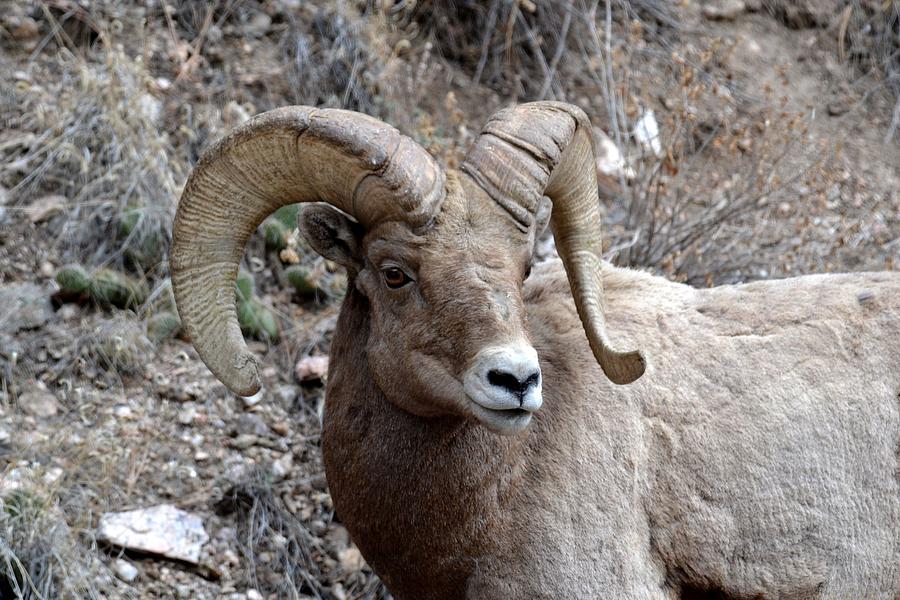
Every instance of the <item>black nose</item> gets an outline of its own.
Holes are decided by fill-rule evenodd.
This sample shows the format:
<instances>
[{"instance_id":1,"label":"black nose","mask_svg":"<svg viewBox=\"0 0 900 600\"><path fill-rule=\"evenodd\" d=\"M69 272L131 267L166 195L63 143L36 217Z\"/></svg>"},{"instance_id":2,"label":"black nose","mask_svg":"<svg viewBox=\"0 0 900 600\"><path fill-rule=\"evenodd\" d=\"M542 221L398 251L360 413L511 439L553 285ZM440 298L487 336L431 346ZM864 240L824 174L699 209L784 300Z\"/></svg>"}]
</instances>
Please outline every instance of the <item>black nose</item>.
<instances>
[{"instance_id":1,"label":"black nose","mask_svg":"<svg viewBox=\"0 0 900 600\"><path fill-rule=\"evenodd\" d=\"M495 370L488 371L488 381L492 385L506 389L518 397L521 404L525 395L530 389L538 384L540 380L540 372L535 372L531 373L524 379L520 379L511 373Z\"/></svg>"}]
</instances>

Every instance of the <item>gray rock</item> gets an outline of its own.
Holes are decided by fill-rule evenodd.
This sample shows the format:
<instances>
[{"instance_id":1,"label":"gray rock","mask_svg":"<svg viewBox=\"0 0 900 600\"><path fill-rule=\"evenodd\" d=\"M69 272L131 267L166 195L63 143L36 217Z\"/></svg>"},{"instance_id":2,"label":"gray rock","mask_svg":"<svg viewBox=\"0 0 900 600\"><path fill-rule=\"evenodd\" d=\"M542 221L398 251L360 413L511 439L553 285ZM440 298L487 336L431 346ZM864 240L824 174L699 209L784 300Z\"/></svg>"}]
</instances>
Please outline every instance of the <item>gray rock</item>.
<instances>
[{"instance_id":1,"label":"gray rock","mask_svg":"<svg viewBox=\"0 0 900 600\"><path fill-rule=\"evenodd\" d=\"M32 283L14 283L0 286L0 306L3 310L0 314L0 332L13 333L24 330L38 328L50 321L54 314L47 289Z\"/></svg>"},{"instance_id":2,"label":"gray rock","mask_svg":"<svg viewBox=\"0 0 900 600\"><path fill-rule=\"evenodd\" d=\"M735 19L747 9L743 0L717 0L705 4L702 9L703 14L707 19L721 21L731 21Z\"/></svg>"},{"instance_id":3,"label":"gray rock","mask_svg":"<svg viewBox=\"0 0 900 600\"><path fill-rule=\"evenodd\" d=\"M133 564L126 560L122 559L117 559L113 564L113 569L118 578L128 583L130 583L136 580L139 574L138 569Z\"/></svg>"},{"instance_id":4,"label":"gray rock","mask_svg":"<svg viewBox=\"0 0 900 600\"><path fill-rule=\"evenodd\" d=\"M263 37L269 30L271 28L272 20L270 16L264 12L260 11L254 14L249 20L245 27L246 34L258 38Z\"/></svg>"},{"instance_id":5,"label":"gray rock","mask_svg":"<svg viewBox=\"0 0 900 600\"><path fill-rule=\"evenodd\" d=\"M269 428L261 417L254 413L243 413L238 418L236 426L236 431L238 435L246 434L250 434L262 437L269 435Z\"/></svg>"},{"instance_id":6,"label":"gray rock","mask_svg":"<svg viewBox=\"0 0 900 600\"><path fill-rule=\"evenodd\" d=\"M36 389L26 392L19 396L18 403L22 411L29 415L41 418L47 418L56 415L59 411L59 403L55 396L51 393L45 390Z\"/></svg>"},{"instance_id":7,"label":"gray rock","mask_svg":"<svg viewBox=\"0 0 900 600\"><path fill-rule=\"evenodd\" d=\"M98 539L113 546L157 555L198 565L202 547L209 539L203 525L202 519L197 515L186 512L171 505L159 505L150 508L114 513L106 513L101 516L97 533Z\"/></svg>"}]
</instances>

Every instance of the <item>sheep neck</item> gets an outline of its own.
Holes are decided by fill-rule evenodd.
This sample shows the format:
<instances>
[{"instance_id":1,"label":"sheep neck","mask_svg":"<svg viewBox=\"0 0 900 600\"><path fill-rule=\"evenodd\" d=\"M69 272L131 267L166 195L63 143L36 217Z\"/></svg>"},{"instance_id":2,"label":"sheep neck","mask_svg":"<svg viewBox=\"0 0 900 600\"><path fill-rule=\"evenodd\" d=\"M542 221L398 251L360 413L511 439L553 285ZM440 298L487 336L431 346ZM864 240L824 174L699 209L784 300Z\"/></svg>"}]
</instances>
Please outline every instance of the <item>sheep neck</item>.
<instances>
[{"instance_id":1,"label":"sheep neck","mask_svg":"<svg viewBox=\"0 0 900 600\"><path fill-rule=\"evenodd\" d=\"M414 589L420 591L440 582L440 595L454 596L453 585L461 587L474 567L474 557L490 552L490 540L483 534L488 523L496 523L507 499L512 499L525 479L523 439L494 435L459 418L419 418L394 406L373 383L365 353L368 328L367 300L355 289L349 293L339 319L332 346L332 368L327 396L323 440L326 474L339 519L345 523L365 556L381 561L371 565L393 590Z\"/></svg>"}]
</instances>

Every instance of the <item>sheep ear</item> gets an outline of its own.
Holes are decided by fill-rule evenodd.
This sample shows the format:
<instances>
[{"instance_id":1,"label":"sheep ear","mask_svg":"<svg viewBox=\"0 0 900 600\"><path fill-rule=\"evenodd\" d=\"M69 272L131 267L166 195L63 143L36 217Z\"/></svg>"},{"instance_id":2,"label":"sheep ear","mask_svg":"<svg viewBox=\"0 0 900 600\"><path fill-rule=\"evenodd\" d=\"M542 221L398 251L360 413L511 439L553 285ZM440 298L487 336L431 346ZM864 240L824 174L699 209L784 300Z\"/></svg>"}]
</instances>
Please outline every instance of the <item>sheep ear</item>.
<instances>
[{"instance_id":1,"label":"sheep ear","mask_svg":"<svg viewBox=\"0 0 900 600\"><path fill-rule=\"evenodd\" d=\"M363 264L361 241L364 233L362 226L328 204L303 204L298 215L298 227L301 234L315 251L325 258L341 265L353 272L358 272Z\"/></svg>"}]
</instances>

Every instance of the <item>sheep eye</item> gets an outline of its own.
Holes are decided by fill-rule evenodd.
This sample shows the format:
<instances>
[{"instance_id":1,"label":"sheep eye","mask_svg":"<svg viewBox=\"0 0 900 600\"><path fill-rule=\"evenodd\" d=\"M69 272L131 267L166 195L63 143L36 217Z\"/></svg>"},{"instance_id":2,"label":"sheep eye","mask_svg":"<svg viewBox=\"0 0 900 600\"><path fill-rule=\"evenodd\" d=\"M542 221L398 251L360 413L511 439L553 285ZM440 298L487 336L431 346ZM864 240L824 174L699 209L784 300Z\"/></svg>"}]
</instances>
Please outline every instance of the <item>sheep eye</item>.
<instances>
[{"instance_id":1,"label":"sheep eye","mask_svg":"<svg viewBox=\"0 0 900 600\"><path fill-rule=\"evenodd\" d=\"M402 269L395 267L389 267L382 270L382 275L386 285L392 289L397 289L409 283L411 280Z\"/></svg>"}]
</instances>

